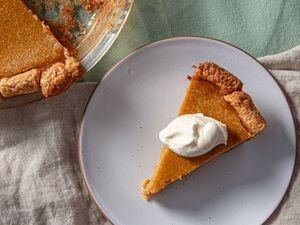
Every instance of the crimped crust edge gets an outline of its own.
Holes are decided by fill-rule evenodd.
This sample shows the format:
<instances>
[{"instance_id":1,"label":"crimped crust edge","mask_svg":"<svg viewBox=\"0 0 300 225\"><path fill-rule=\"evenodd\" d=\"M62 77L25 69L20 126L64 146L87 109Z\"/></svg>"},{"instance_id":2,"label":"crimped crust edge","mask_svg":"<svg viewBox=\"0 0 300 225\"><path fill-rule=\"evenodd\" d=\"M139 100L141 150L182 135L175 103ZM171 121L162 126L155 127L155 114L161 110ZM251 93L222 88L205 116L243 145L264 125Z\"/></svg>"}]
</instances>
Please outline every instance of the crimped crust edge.
<instances>
[{"instance_id":1,"label":"crimped crust edge","mask_svg":"<svg viewBox=\"0 0 300 225\"><path fill-rule=\"evenodd\" d=\"M229 94L233 92L233 91L242 90L243 85L242 81L228 71L214 63L207 61L209 62L200 63L197 68L193 77L199 80L203 79L209 81L213 83L219 87L222 94Z\"/></svg>"},{"instance_id":2,"label":"crimped crust edge","mask_svg":"<svg viewBox=\"0 0 300 225\"><path fill-rule=\"evenodd\" d=\"M252 136L253 136L259 133L267 127L267 124L265 120L257 109L250 96L246 93L242 91L234 91L233 93L224 96L224 100L233 107L236 111L242 123L246 128L251 135Z\"/></svg>"},{"instance_id":3,"label":"crimped crust edge","mask_svg":"<svg viewBox=\"0 0 300 225\"><path fill-rule=\"evenodd\" d=\"M77 61L75 57L71 56L66 48L64 49L65 62L57 62L53 64L49 67L43 68L34 68L26 72L20 73L15 75L11 77L6 77L0 78L0 96L5 97L10 97L18 95L27 94L41 90L44 96L47 97L58 95L70 87L73 83L81 78L84 74L79 62Z\"/></svg>"},{"instance_id":4,"label":"crimped crust edge","mask_svg":"<svg viewBox=\"0 0 300 225\"><path fill-rule=\"evenodd\" d=\"M220 92L223 96L225 101L233 107L237 113L241 121L244 126L248 131L251 136L253 136L263 130L268 126L266 121L256 107L250 96L242 90L243 84L236 76L232 74L228 71L223 68L212 62L204 62L199 64L194 74L193 78L199 80L206 80L215 84L220 88Z\"/></svg>"}]
</instances>

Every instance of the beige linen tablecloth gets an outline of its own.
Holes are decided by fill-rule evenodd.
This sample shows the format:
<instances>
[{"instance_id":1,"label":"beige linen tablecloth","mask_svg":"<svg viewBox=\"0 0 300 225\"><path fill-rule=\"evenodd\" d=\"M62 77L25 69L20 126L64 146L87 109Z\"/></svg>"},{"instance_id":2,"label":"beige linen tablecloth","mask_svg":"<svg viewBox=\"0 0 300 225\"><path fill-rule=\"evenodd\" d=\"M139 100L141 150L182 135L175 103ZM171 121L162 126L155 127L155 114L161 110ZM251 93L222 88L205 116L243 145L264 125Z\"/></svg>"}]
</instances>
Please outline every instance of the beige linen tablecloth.
<instances>
[{"instance_id":1,"label":"beige linen tablecloth","mask_svg":"<svg viewBox=\"0 0 300 225\"><path fill-rule=\"evenodd\" d=\"M89 97L96 85L95 83L80 83L74 85L70 90L60 96L51 98L15 108L0 111L1 136L0 143L0 224L6 224L63 225L108 224L89 199L80 174L77 153L77 135L84 109ZM297 129L297 139L300 140L300 46L278 55L264 57L259 60L269 69L285 91L291 108L293 112ZM283 224L300 224L300 179L298 174L299 166L299 158L297 161L296 170L288 192L280 206L272 216L267 223L276 225Z\"/></svg>"}]
</instances>

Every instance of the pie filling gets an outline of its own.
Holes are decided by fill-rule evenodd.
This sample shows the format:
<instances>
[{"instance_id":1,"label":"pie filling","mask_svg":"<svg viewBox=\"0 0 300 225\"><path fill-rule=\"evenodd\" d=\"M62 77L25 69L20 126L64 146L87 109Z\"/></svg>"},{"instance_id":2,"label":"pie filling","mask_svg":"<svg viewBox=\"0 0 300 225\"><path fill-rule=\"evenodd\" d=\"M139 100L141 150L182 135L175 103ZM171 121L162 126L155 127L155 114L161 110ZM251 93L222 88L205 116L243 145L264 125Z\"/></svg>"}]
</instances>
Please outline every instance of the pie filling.
<instances>
[{"instance_id":1,"label":"pie filling","mask_svg":"<svg viewBox=\"0 0 300 225\"><path fill-rule=\"evenodd\" d=\"M199 64L191 81L184 100L179 111L179 116L187 114L194 114L201 113L206 116L214 119L227 126L228 137L227 144L221 144L215 147L206 153L195 157L187 157L177 154L166 146L162 148L159 165L155 167L153 175L151 179L146 179L142 184L143 192L143 196L146 200L150 199L152 195L164 188L170 183L179 179L221 154L225 153L240 144L252 138L266 128L267 124L262 116L255 106L250 96L242 91L243 84L239 79L229 72L212 62L206 62Z\"/></svg>"},{"instance_id":2,"label":"pie filling","mask_svg":"<svg viewBox=\"0 0 300 225\"><path fill-rule=\"evenodd\" d=\"M11 96L26 94L35 92L41 90L44 96L48 97L60 94L68 88L77 80L81 78L83 74L79 63L75 57L69 55L68 51L69 50L65 49L65 62L57 62L48 67L31 69L31 70L9 77L2 77L0 80L0 94L4 97L13 97Z\"/></svg>"},{"instance_id":3,"label":"pie filling","mask_svg":"<svg viewBox=\"0 0 300 225\"><path fill-rule=\"evenodd\" d=\"M45 97L57 95L67 89L74 82L83 76L83 70L75 57L71 55L68 51L54 36L46 25L37 18L24 4L21 0L0 0L0 91L0 96L7 97L35 92L41 90Z\"/></svg>"}]
</instances>

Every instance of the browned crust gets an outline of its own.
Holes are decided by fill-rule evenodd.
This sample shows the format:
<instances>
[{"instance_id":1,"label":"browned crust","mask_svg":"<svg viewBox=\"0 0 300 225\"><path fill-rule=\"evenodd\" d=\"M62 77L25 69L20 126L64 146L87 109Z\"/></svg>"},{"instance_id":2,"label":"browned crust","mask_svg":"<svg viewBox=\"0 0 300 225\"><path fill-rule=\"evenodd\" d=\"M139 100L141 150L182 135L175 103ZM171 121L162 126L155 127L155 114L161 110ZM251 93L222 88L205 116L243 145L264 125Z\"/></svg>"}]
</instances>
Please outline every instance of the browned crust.
<instances>
[{"instance_id":1,"label":"browned crust","mask_svg":"<svg viewBox=\"0 0 300 225\"><path fill-rule=\"evenodd\" d=\"M239 117L243 124L251 135L254 135L260 132L264 129L266 128L267 124L265 120L255 106L250 96L244 92L242 91L234 91L233 93L224 96L224 100L232 106L236 111Z\"/></svg>"},{"instance_id":2,"label":"browned crust","mask_svg":"<svg viewBox=\"0 0 300 225\"><path fill-rule=\"evenodd\" d=\"M17 74L11 77L4 77L0 79L0 95L3 97L13 97L11 96L26 94L42 90L43 95L46 97L54 96L59 94L69 88L72 84L83 76L84 72L76 58L70 55L67 49L65 48L65 62L57 62L48 67L44 68L36 68L20 74Z\"/></svg>"},{"instance_id":3,"label":"browned crust","mask_svg":"<svg viewBox=\"0 0 300 225\"><path fill-rule=\"evenodd\" d=\"M39 90L40 88L40 71L37 69L33 69L31 70L23 73L18 75L18 76L9 77L5 77L0 79L0 92L3 97L9 97L17 95L26 94L34 92Z\"/></svg>"},{"instance_id":4,"label":"browned crust","mask_svg":"<svg viewBox=\"0 0 300 225\"><path fill-rule=\"evenodd\" d=\"M235 110L244 126L248 131L251 136L253 136L261 131L267 127L267 124L265 120L257 109L255 105L250 96L246 93L242 91L243 83L235 76L223 68L212 62L205 62L198 65L193 78L199 80L203 79L213 83L220 88L220 93L224 95L224 100L232 106Z\"/></svg>"},{"instance_id":5,"label":"browned crust","mask_svg":"<svg viewBox=\"0 0 300 225\"><path fill-rule=\"evenodd\" d=\"M105 1L103 0L81 0L86 9L92 11L99 8L104 5Z\"/></svg>"},{"instance_id":6,"label":"browned crust","mask_svg":"<svg viewBox=\"0 0 300 225\"><path fill-rule=\"evenodd\" d=\"M216 64L212 62L206 62L199 64L195 72L194 77L195 78L199 80L204 79L211 82L215 84L220 87L220 92L223 94L229 94L233 92L234 91L241 90L243 86L243 83L239 79L229 72Z\"/></svg>"},{"instance_id":7,"label":"browned crust","mask_svg":"<svg viewBox=\"0 0 300 225\"><path fill-rule=\"evenodd\" d=\"M65 50L65 55L66 59L64 63L57 62L59 63L54 64L49 68L43 71L41 75L40 85L42 90L43 95L46 97L54 96L59 94L69 88L72 84L83 76L83 72L81 68L79 63L74 57L70 56L67 50Z\"/></svg>"},{"instance_id":8,"label":"browned crust","mask_svg":"<svg viewBox=\"0 0 300 225\"><path fill-rule=\"evenodd\" d=\"M146 179L142 182L141 187L143 190L143 191L142 195L144 199L148 201L149 200L150 200L152 193L148 190L146 190L147 185L152 181L150 179Z\"/></svg>"}]
</instances>

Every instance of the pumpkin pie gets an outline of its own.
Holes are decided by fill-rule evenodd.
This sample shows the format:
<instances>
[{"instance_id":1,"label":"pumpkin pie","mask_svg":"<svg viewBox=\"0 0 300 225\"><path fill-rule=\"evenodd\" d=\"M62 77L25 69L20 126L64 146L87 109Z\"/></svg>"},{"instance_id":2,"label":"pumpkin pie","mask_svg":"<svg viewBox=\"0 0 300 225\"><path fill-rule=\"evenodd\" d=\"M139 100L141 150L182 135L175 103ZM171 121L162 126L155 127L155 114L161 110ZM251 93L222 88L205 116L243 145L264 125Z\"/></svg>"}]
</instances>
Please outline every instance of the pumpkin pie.
<instances>
[{"instance_id":1,"label":"pumpkin pie","mask_svg":"<svg viewBox=\"0 0 300 225\"><path fill-rule=\"evenodd\" d=\"M60 42L56 39L47 26L34 15L27 8L21 0L0 0L0 92L1 97L8 97L16 95L25 94L41 90L45 97L56 95L67 89L72 83L82 77L83 73L79 63Z\"/></svg>"},{"instance_id":2,"label":"pumpkin pie","mask_svg":"<svg viewBox=\"0 0 300 225\"><path fill-rule=\"evenodd\" d=\"M142 183L143 191L143 195L146 200L150 199L152 195L158 192L169 184L183 177L219 155L228 151L240 144L252 138L266 128L267 124L262 116L255 106L250 96L242 90L243 84L239 79L229 72L212 62L206 62L199 64L191 80L184 100L179 111L179 115L198 113L202 113L206 116L211 117L227 125L228 138L227 145L223 144L216 147L204 155L189 158L178 155L166 147L163 147L160 159L158 166L154 169L154 173L151 179L147 179Z\"/></svg>"}]
</instances>

